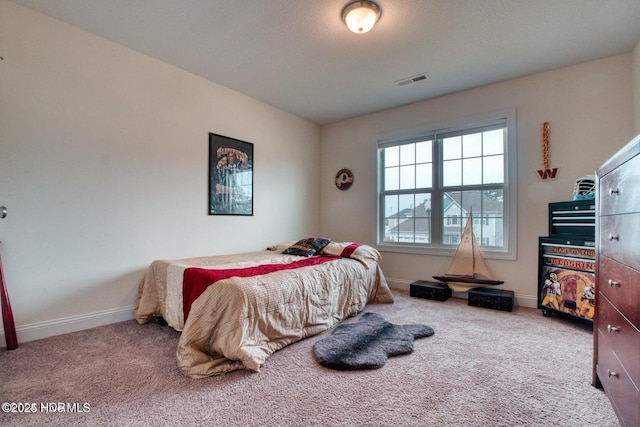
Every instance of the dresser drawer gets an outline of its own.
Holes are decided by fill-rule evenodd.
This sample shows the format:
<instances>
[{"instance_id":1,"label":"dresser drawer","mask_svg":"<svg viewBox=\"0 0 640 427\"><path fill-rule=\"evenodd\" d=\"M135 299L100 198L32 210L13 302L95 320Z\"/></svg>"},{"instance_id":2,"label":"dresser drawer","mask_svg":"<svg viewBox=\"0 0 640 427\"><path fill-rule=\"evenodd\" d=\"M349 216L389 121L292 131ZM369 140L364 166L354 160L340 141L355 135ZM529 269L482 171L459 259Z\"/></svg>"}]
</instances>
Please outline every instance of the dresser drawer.
<instances>
[{"instance_id":1,"label":"dresser drawer","mask_svg":"<svg viewBox=\"0 0 640 427\"><path fill-rule=\"evenodd\" d=\"M606 348L598 347L598 362L596 367L597 373L601 383L613 406L615 411L622 422L622 426L636 426L640 415L640 394L622 368L615 354Z\"/></svg>"},{"instance_id":2,"label":"dresser drawer","mask_svg":"<svg viewBox=\"0 0 640 427\"><path fill-rule=\"evenodd\" d=\"M598 321L599 347L612 351L636 387L640 389L640 332L629 323L610 303L607 299L600 294L600 300L598 303Z\"/></svg>"},{"instance_id":3,"label":"dresser drawer","mask_svg":"<svg viewBox=\"0 0 640 427\"><path fill-rule=\"evenodd\" d=\"M640 186L640 156L636 156L599 180L599 215L604 215L636 212L640 212L640 198L637 197L637 190Z\"/></svg>"},{"instance_id":4,"label":"dresser drawer","mask_svg":"<svg viewBox=\"0 0 640 427\"><path fill-rule=\"evenodd\" d=\"M635 269L640 270L640 213L609 216L603 216L599 218L600 222L599 242L600 244L600 253Z\"/></svg>"},{"instance_id":5,"label":"dresser drawer","mask_svg":"<svg viewBox=\"0 0 640 427\"><path fill-rule=\"evenodd\" d=\"M598 291L604 295L630 322L640 329L640 308L638 304L640 300L640 272L632 269L613 260L605 256L601 256L599 261L597 282L598 284Z\"/></svg>"}]
</instances>

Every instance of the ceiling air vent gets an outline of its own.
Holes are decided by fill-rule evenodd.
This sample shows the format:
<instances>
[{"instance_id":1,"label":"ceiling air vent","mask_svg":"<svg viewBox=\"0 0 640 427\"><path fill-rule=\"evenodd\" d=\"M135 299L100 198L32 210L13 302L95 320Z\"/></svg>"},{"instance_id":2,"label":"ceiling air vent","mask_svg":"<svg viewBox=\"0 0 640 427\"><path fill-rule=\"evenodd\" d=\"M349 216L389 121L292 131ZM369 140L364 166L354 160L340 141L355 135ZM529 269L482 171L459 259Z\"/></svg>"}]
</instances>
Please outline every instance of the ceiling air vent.
<instances>
[{"instance_id":1,"label":"ceiling air vent","mask_svg":"<svg viewBox=\"0 0 640 427\"><path fill-rule=\"evenodd\" d=\"M414 76L405 78L398 80L395 82L398 86L402 86L426 80L430 78L429 74L427 73L423 73Z\"/></svg>"}]
</instances>

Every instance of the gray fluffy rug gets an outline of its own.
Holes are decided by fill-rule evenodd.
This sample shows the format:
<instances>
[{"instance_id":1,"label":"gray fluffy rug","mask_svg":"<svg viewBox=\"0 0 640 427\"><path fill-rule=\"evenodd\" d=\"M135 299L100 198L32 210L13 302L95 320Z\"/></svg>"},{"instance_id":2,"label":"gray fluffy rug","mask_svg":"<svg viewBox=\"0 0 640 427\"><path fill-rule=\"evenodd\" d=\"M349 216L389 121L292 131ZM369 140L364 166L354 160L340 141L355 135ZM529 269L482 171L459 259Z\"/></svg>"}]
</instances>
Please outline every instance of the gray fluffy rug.
<instances>
[{"instance_id":1,"label":"gray fluffy rug","mask_svg":"<svg viewBox=\"0 0 640 427\"><path fill-rule=\"evenodd\" d=\"M427 337L433 335L434 331L430 326L418 324L410 325L396 325L387 321L379 314L368 312L362 315L358 322L338 325L332 335L317 342L314 346L314 354L317 361L322 365L328 368L338 370L349 370L378 369L385 365L388 357L406 354L413 352L413 339Z\"/></svg>"}]
</instances>

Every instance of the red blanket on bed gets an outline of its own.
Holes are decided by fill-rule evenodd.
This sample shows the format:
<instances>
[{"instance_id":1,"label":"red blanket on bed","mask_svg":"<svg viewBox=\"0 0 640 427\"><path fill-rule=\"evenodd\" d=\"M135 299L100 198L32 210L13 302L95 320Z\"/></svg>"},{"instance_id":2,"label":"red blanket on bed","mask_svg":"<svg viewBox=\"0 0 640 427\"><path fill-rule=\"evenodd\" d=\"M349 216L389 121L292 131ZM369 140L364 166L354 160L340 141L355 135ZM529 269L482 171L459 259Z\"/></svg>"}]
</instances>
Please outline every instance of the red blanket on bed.
<instances>
[{"instance_id":1,"label":"red blanket on bed","mask_svg":"<svg viewBox=\"0 0 640 427\"><path fill-rule=\"evenodd\" d=\"M251 267L232 269L222 269L222 270L199 268L194 267L185 269L183 277L183 304L184 322L186 323L190 309L194 301L211 285L220 280L232 277L248 277L266 274L279 271L294 269L317 265L341 258L337 256L317 256L286 264L267 264Z\"/></svg>"}]
</instances>

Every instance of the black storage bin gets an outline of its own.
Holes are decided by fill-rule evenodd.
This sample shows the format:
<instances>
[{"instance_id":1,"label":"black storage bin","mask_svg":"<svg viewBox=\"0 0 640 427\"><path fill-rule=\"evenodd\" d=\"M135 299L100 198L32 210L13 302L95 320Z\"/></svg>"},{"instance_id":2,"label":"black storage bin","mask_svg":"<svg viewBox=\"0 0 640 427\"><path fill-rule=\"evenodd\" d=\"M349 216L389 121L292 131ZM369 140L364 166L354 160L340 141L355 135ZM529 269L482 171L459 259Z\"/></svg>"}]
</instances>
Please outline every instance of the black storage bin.
<instances>
[{"instance_id":1,"label":"black storage bin","mask_svg":"<svg viewBox=\"0 0 640 427\"><path fill-rule=\"evenodd\" d=\"M481 287L468 290L468 305L511 312L513 308L514 291L505 290Z\"/></svg>"},{"instance_id":2,"label":"black storage bin","mask_svg":"<svg viewBox=\"0 0 640 427\"><path fill-rule=\"evenodd\" d=\"M410 296L441 301L445 301L452 296L452 292L447 283L441 282L417 281L410 284Z\"/></svg>"}]
</instances>

